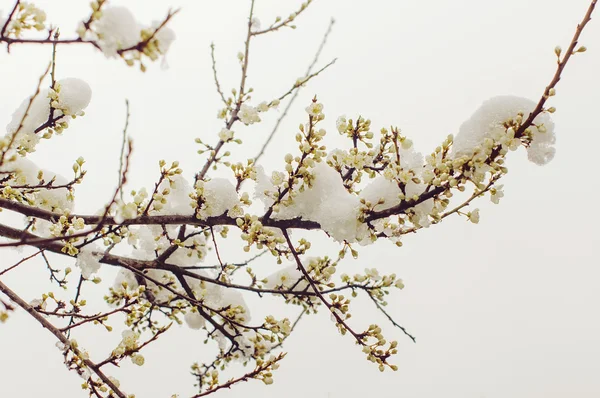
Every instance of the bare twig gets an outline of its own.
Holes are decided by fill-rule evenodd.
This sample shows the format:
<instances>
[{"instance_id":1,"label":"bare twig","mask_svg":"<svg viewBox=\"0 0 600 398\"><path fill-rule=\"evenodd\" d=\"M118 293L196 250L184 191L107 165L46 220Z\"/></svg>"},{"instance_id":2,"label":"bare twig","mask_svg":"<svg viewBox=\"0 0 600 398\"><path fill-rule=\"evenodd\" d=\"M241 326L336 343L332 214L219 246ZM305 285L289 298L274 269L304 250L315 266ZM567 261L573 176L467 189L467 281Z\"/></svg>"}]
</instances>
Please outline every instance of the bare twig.
<instances>
[{"instance_id":1,"label":"bare twig","mask_svg":"<svg viewBox=\"0 0 600 398\"><path fill-rule=\"evenodd\" d=\"M130 114L130 107L128 99L125 100L126 110L126 117L125 124L122 135L122 139L120 155L120 161L118 173L118 186L123 187L126 182L126 173L124 167L125 155L125 150L127 142L127 132L129 124ZM119 190L121 202L123 199L123 190L122 188ZM132 144L129 139L129 153L131 153Z\"/></svg>"},{"instance_id":2,"label":"bare twig","mask_svg":"<svg viewBox=\"0 0 600 398\"><path fill-rule=\"evenodd\" d=\"M301 88L299 86L286 106L283 112L276 122L271 132L261 148L261 149L254 159L255 164L261 158L270 142L276 133L280 125L287 115L295 101ZM305 76L312 78L312 70L318 61L322 51L326 44L333 27L335 20L332 18L327 30L311 63L307 69ZM314 75L315 76L323 70L335 62L335 60L329 64Z\"/></svg>"},{"instance_id":3,"label":"bare twig","mask_svg":"<svg viewBox=\"0 0 600 398\"><path fill-rule=\"evenodd\" d=\"M39 323L51 333L66 347L77 355L93 373L94 373L108 386L113 390L114 394L121 398L127 398L127 395L120 390L109 377L105 375L98 365L93 362L76 347L70 341L63 332L62 332L40 314L30 305L0 280L0 291L10 298L11 300L28 313Z\"/></svg>"}]
</instances>

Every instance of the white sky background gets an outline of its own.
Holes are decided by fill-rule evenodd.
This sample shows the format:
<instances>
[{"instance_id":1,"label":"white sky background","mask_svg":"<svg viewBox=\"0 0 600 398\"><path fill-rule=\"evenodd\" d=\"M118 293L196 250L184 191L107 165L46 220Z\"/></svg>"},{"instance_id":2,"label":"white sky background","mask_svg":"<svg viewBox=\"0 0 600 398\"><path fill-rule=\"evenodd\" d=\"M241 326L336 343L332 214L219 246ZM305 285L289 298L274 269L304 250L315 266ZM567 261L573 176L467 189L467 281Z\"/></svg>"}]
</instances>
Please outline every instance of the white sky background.
<instances>
[{"instance_id":1,"label":"white sky background","mask_svg":"<svg viewBox=\"0 0 600 398\"><path fill-rule=\"evenodd\" d=\"M274 386L252 381L219 394L223 397L360 397L370 394L386 397L498 398L503 397L596 397L600 395L600 334L598 277L599 216L593 205L600 191L596 173L600 131L597 114L600 101L600 13L581 37L589 52L572 58L550 104L556 107L557 153L555 160L543 168L527 162L524 149L510 155L504 197L498 207L485 198L475 205L483 210L480 226L455 218L406 239L403 249L384 242L362 249L359 260L345 262L339 271L351 274L368 266L403 277L407 288L390 296L389 311L417 337L417 345L391 327L384 327L388 337L399 339L398 372L379 373L349 337L340 337L326 313L305 319L287 343L288 356L276 373ZM317 0L298 21L298 28L255 39L251 51L249 77L256 101L269 100L285 91L305 72L332 15L337 21L320 64L338 56L336 65L305 88L262 163L269 170L281 166L284 153L293 151L296 126L305 120L304 108L315 93L324 104L330 148L340 144L334 124L339 115L371 117L375 130L397 124L415 142L417 148L427 153L461 125L485 98L509 93L538 100L555 69L554 45L566 46L590 1L526 0L384 1ZM241 51L249 0L193 1L113 1L128 5L142 22L162 18L169 6L183 8L171 26L179 36L168 55L169 70L153 65L145 75L86 47L61 47L58 56L58 77L81 77L91 85L94 97L85 117L75 121L64 136L41 144L33 159L41 166L69 176L72 162L81 154L87 160L88 180L78 190L78 211L93 212L109 199L116 181L125 98L130 99L132 116L129 132L135 141L129 188L150 187L158 174L158 159L179 160L190 178L204 162L195 153L194 137L212 138L222 126L215 116L220 105L213 85L209 48L211 40L217 45L218 68L224 89L239 86L237 51ZM20 311L0 327L0 397L85 397L79 377L66 371L52 336ZM148 350L143 368L126 365L116 373L125 390L143 398L191 393L190 363L203 360L212 349L202 344L203 335L183 327ZM13 46L10 56L0 53L0 125L7 124L14 109L33 89L49 58L51 47ZM71 36L77 21L89 14L87 1L46 0L35 2L47 11L49 20L60 26L65 38ZM2 280L30 300L41 289L48 289L43 264L32 264ZM241 159L255 155L278 114L270 113L256 129L236 129L245 143L233 153ZM286 15L297 7L298 1L257 0L257 14L265 27L275 15ZM358 330L373 322L388 325L367 300L356 300L353 323ZM107 350L115 348L120 336L100 331L77 339ZM278 299L262 301L250 296L255 321L271 310L282 314ZM322 243L322 234L313 255L336 254L335 246ZM1 252L0 268L17 259L18 253ZM269 260L260 269L269 274L276 268ZM13 1L0 0L0 9L9 10ZM103 274L110 284L112 269ZM288 308L290 319L298 309Z\"/></svg>"}]
</instances>

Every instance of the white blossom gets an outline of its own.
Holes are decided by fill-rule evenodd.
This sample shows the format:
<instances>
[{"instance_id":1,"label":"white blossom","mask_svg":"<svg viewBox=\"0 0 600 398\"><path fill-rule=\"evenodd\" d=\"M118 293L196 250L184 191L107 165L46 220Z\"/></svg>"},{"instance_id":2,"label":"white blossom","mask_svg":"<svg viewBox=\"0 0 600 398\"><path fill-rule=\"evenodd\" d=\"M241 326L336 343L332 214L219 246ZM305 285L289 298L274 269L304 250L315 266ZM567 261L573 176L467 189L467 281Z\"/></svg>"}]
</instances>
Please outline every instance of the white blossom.
<instances>
[{"instance_id":1,"label":"white blossom","mask_svg":"<svg viewBox=\"0 0 600 398\"><path fill-rule=\"evenodd\" d=\"M238 117L245 125L249 125L260 122L261 120L258 114L258 110L256 108L246 104L242 104L238 113Z\"/></svg>"},{"instance_id":2,"label":"white blossom","mask_svg":"<svg viewBox=\"0 0 600 398\"><path fill-rule=\"evenodd\" d=\"M220 140L227 142L234 138L234 132L228 129L224 128L218 134Z\"/></svg>"},{"instance_id":3,"label":"white blossom","mask_svg":"<svg viewBox=\"0 0 600 398\"><path fill-rule=\"evenodd\" d=\"M260 31L261 29L261 22L259 18L255 17L253 17L251 21L251 30L254 32Z\"/></svg>"},{"instance_id":4,"label":"white blossom","mask_svg":"<svg viewBox=\"0 0 600 398\"><path fill-rule=\"evenodd\" d=\"M87 279L88 279L95 273L100 269L101 265L100 260L103 256L97 249L90 245L89 245L82 248L77 256L76 266L80 268L82 276Z\"/></svg>"},{"instance_id":5,"label":"white blossom","mask_svg":"<svg viewBox=\"0 0 600 398\"><path fill-rule=\"evenodd\" d=\"M499 185L490 190L491 194L491 201L496 204L499 204L500 199L504 196L503 187L503 185Z\"/></svg>"},{"instance_id":6,"label":"white blossom","mask_svg":"<svg viewBox=\"0 0 600 398\"><path fill-rule=\"evenodd\" d=\"M344 133L348 127L348 123L345 116L339 116L336 122L336 127L339 133Z\"/></svg>"},{"instance_id":7,"label":"white blossom","mask_svg":"<svg viewBox=\"0 0 600 398\"><path fill-rule=\"evenodd\" d=\"M475 224L479 223L480 219L479 209L474 209L473 211L468 213L468 217L469 221Z\"/></svg>"},{"instance_id":8,"label":"white blossom","mask_svg":"<svg viewBox=\"0 0 600 398\"><path fill-rule=\"evenodd\" d=\"M324 117L323 112L323 104L317 102L313 102L306 108L306 112L311 116L315 118L320 118Z\"/></svg>"}]
</instances>

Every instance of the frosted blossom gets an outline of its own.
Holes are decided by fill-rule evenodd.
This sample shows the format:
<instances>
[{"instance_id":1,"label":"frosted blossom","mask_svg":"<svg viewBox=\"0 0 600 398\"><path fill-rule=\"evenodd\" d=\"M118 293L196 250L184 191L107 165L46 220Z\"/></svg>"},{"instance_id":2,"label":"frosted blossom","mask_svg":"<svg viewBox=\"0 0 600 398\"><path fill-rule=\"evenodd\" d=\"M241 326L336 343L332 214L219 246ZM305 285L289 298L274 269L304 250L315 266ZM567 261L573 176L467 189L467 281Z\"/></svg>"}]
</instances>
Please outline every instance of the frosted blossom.
<instances>
[{"instance_id":1,"label":"frosted blossom","mask_svg":"<svg viewBox=\"0 0 600 398\"><path fill-rule=\"evenodd\" d=\"M26 98L12 115L12 119L6 128L9 136L19 131L16 141L16 143L32 153L40 139L40 135L34 131L48 121L50 114L50 96L52 95L56 98L51 101L55 109L54 116L55 119L63 114L74 115L80 114L89 104L91 100L91 89L88 84L79 79L73 78L68 78L57 81L57 92L53 92L49 89L42 89L29 105L30 97ZM59 122L66 120L60 119Z\"/></svg>"},{"instance_id":2,"label":"frosted blossom","mask_svg":"<svg viewBox=\"0 0 600 398\"><path fill-rule=\"evenodd\" d=\"M124 7L107 7L102 9L102 16L95 22L94 27L96 33L98 37L98 42L104 54L108 57L117 57L117 50L128 48L137 44L141 39L141 29L130 10Z\"/></svg>"},{"instance_id":3,"label":"frosted blossom","mask_svg":"<svg viewBox=\"0 0 600 398\"><path fill-rule=\"evenodd\" d=\"M98 253L96 248L90 245L83 247L78 254L76 262L76 266L81 269L81 273L84 278L89 279L91 275L95 273L99 270L101 266L100 259L102 258L102 254Z\"/></svg>"},{"instance_id":4,"label":"frosted blossom","mask_svg":"<svg viewBox=\"0 0 600 398\"><path fill-rule=\"evenodd\" d=\"M240 202L234 185L229 180L222 178L216 178L206 182L202 181L198 181L197 188L203 199L202 205L199 211L200 216L204 218L222 215L238 206Z\"/></svg>"},{"instance_id":5,"label":"frosted blossom","mask_svg":"<svg viewBox=\"0 0 600 398\"><path fill-rule=\"evenodd\" d=\"M238 117L245 125L249 125L260 122L261 120L258 114L258 110L256 108L246 104L242 104L238 113Z\"/></svg>"},{"instance_id":6,"label":"frosted blossom","mask_svg":"<svg viewBox=\"0 0 600 398\"><path fill-rule=\"evenodd\" d=\"M518 113L523 113L525 119L536 106L535 102L525 98L513 96L498 96L485 101L468 120L462 124L457 135L454 140L453 153L455 157L464 156L472 156L474 148L482 144L486 138L493 138L501 137L505 132L504 122L517 117ZM544 113L539 115L533 122L538 126L545 126L540 128L531 127L533 138L528 151L529 160L539 165L547 164L554 157L555 151L553 146L555 142L554 125L549 116Z\"/></svg>"}]
</instances>

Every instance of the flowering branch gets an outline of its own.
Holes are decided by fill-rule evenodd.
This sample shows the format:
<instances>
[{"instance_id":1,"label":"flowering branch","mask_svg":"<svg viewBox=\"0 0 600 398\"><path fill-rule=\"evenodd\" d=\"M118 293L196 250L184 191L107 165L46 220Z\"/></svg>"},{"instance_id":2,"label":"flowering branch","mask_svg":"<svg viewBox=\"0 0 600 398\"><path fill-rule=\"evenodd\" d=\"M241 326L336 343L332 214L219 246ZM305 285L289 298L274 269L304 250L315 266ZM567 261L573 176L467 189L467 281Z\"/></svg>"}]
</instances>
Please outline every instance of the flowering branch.
<instances>
[{"instance_id":1,"label":"flowering branch","mask_svg":"<svg viewBox=\"0 0 600 398\"><path fill-rule=\"evenodd\" d=\"M143 350L178 323L201 331L205 339L219 346L215 359L190 366L201 397L254 378L270 385L284 353L274 356L305 315L326 308L340 333L350 335L379 370L398 369L388 361L398 350L398 342L385 340L380 326L372 324L360 332L350 325L352 298L365 293L387 320L414 342L415 338L386 311L386 297L393 288L402 289L405 283L394 274L382 275L375 268L353 275L336 275L346 254L359 257L358 247L385 238L401 246L403 236L441 222L451 215L460 215L477 224L480 210L464 210L486 195L496 204L503 195L499 181L508 171L505 161L509 152L524 146L533 162L545 165L554 155L553 107L545 108L571 56L586 50L577 44L597 4L592 1L565 54L557 47L557 70L538 103L516 97L498 97L486 102L463 126L425 157L415 151L411 140L396 127L373 132L370 120L361 116L355 119L337 118L336 129L346 140L346 148L327 149L324 106L315 96L306 109L307 116L295 132L296 148L282 156L281 167L268 174L257 164L302 87L334 64L335 60L313 72L333 26L332 20L305 75L281 95L254 105L248 76L252 39L292 25L313 1L308 0L286 19L278 18L262 31L251 0L243 49L238 55L241 73L229 96L218 77L215 47L211 45L212 72L218 96L224 107L217 114L224 124L213 146L196 139L206 157L190 185L178 163L161 160L154 187L124 193L133 148L128 136L130 113L127 101L119 162L119 180L106 205L97 213L81 214L74 211L75 188L86 174L83 157L73 163L73 179L65 179L37 167L27 157L40 146L40 141L62 133L72 119L83 116L92 94L89 85L77 79L57 79L56 47L60 44L91 44L109 57L118 57L144 71L146 58L153 61L165 55L175 35L167 26L178 11L169 11L164 19L149 26L139 24L128 9L110 6L106 0L92 1L90 16L79 23L77 39L59 39L58 29L46 28L44 11L18 0L6 20L0 20L0 41L8 45L33 43L53 45L52 62L40 78L35 93L18 108L0 144L0 211L25 218L25 226L17 227L13 217L0 222L0 248L25 246L35 251L0 272L0 276L17 274L23 264L38 257L50 274L50 283L67 291L66 299L52 292L44 293L29 304L0 280L0 291L59 339L67 367L85 378L84 388L97 397L125 397L117 381L102 372L106 364L118 366L125 357L140 366L144 364ZM227 144L242 144L238 129L261 122L261 115L277 107L285 98L290 101L254 159L231 164ZM125 320L121 343L101 360L93 363L70 335L81 331L83 325L100 325L110 333L114 319ZM293 321L271 315L255 320L243 295L276 296L281 302L302 308ZM102 265L114 266L119 273L103 299L110 308L94 312L85 309L91 283L99 285ZM340 244L338 256L310 256L316 251L308 237L291 241L292 230L313 231ZM221 241L239 238L243 252L260 253L240 263L234 263ZM252 366L240 376L219 381L220 372L236 361ZM209 170L227 166L235 179L216 178ZM15 307L1 299L0 322L4 322ZM280 267L269 275L262 275L270 254ZM26 38L24 34L31 30L47 31L47 38ZM71 267L61 265L72 258L77 271L73 280ZM255 189L245 192L240 188L246 180ZM217 259L205 266L210 250ZM44 80L50 72L50 84L44 89ZM263 205L254 211L253 200ZM126 27L118 34L114 26Z\"/></svg>"}]
</instances>

